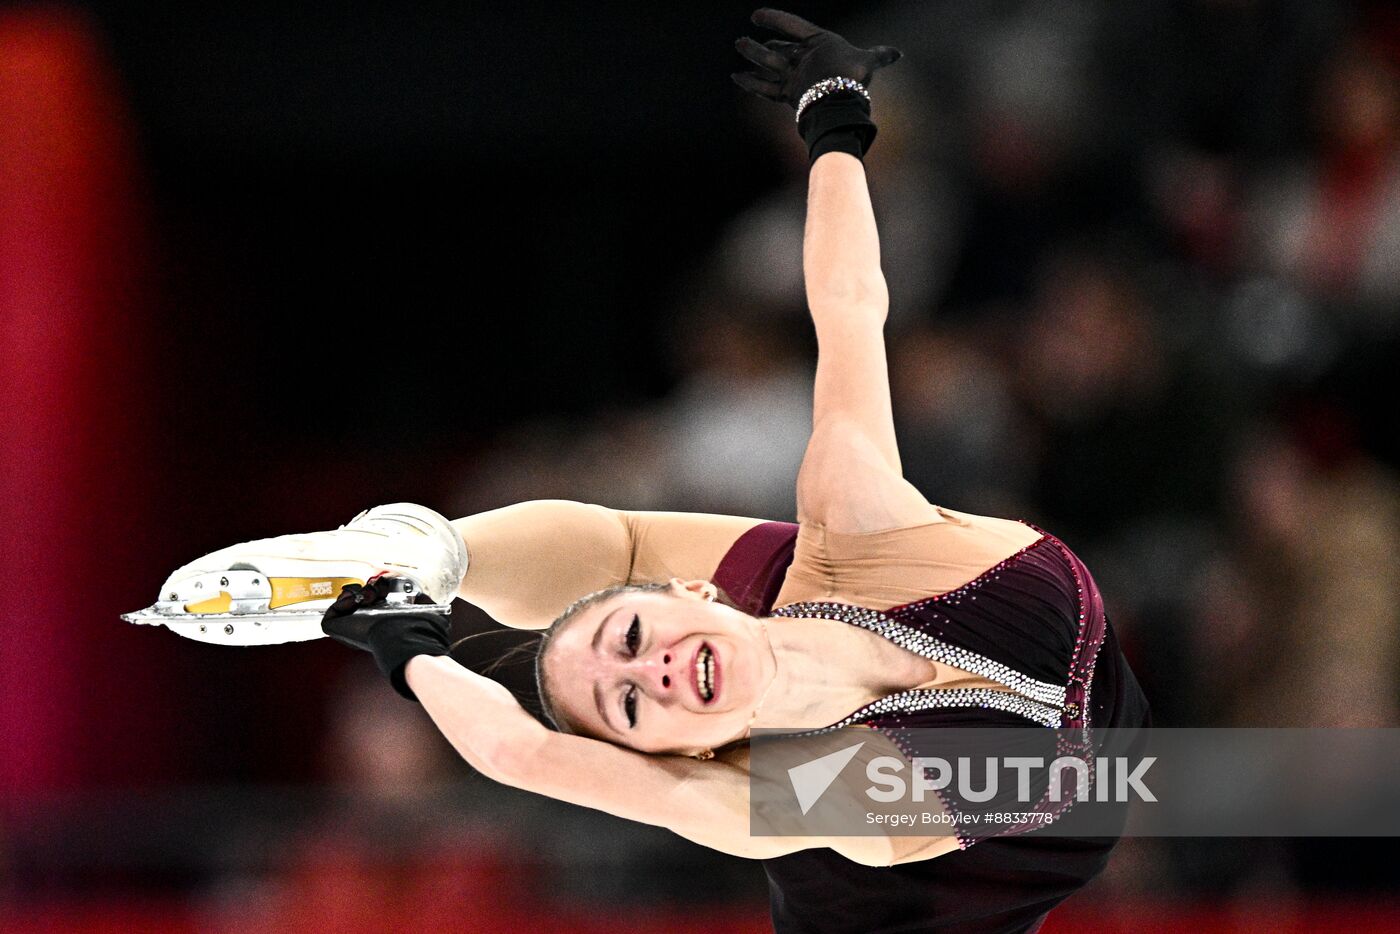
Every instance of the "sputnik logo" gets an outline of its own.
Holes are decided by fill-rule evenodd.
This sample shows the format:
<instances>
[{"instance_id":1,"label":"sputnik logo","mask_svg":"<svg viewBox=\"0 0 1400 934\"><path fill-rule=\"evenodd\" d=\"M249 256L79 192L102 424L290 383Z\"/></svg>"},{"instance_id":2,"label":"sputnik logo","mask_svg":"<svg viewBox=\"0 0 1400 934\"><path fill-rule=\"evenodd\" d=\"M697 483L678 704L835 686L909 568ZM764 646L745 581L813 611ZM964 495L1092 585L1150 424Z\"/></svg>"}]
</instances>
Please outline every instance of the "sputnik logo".
<instances>
[{"instance_id":1,"label":"sputnik logo","mask_svg":"<svg viewBox=\"0 0 1400 934\"><path fill-rule=\"evenodd\" d=\"M803 815L807 814L834 781L860 748L864 745L863 741L843 749L826 755L788 770L788 774Z\"/></svg>"}]
</instances>

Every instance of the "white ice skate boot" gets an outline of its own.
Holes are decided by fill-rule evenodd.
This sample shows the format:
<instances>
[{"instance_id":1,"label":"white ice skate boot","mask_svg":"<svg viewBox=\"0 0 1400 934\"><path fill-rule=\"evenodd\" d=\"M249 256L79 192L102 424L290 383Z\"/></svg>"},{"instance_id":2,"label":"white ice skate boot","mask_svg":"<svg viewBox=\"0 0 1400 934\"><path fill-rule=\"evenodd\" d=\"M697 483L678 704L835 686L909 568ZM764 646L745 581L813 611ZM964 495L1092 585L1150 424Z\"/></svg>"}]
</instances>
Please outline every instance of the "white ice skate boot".
<instances>
[{"instance_id":1,"label":"white ice skate boot","mask_svg":"<svg viewBox=\"0 0 1400 934\"><path fill-rule=\"evenodd\" d=\"M338 530L256 540L216 551L178 569L166 581L156 605L122 617L129 622L164 625L181 635L202 641L240 645L269 644L321 638L320 616L347 584L360 584L385 573L401 580L385 608L356 611L362 613L402 611L422 591L434 604L414 606L414 612L450 612L450 603L467 569L467 552L460 536L444 516L417 504L397 503L369 509Z\"/></svg>"}]
</instances>

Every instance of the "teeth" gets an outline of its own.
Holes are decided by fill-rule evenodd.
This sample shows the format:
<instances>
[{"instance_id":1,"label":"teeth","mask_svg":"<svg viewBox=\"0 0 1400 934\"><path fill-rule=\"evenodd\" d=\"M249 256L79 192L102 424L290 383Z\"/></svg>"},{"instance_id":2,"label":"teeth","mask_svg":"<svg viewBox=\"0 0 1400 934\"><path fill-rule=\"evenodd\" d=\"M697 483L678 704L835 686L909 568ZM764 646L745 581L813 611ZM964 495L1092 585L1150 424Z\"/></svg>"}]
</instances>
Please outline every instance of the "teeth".
<instances>
[{"instance_id":1,"label":"teeth","mask_svg":"<svg viewBox=\"0 0 1400 934\"><path fill-rule=\"evenodd\" d=\"M702 647L699 655L697 669L697 686L703 699L707 701L713 698L713 652L706 647Z\"/></svg>"}]
</instances>

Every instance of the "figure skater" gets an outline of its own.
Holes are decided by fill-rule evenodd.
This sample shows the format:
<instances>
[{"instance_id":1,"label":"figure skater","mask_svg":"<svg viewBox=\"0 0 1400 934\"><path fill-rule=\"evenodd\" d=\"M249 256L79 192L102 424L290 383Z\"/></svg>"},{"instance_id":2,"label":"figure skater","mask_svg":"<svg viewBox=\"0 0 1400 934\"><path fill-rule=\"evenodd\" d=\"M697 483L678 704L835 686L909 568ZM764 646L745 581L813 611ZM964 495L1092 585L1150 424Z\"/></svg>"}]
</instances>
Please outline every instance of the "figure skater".
<instances>
[{"instance_id":1,"label":"figure skater","mask_svg":"<svg viewBox=\"0 0 1400 934\"><path fill-rule=\"evenodd\" d=\"M1023 522L975 515L931 504L903 478L893 425L883 332L888 300L862 159L875 137L867 89L875 72L900 57L892 48L862 49L791 14L761 9L752 19L782 38L736 43L755 70L733 76L741 88L792 107L811 159L803 259L807 300L818 340L813 429L796 482L797 524L713 515L631 512L562 501L527 502L450 522L424 507L401 503L369 510L340 530L252 542L211 554L172 575L167 590L200 573L236 567L294 578L352 582L324 618L327 635L369 651L398 692L419 702L467 763L497 781L676 832L725 853L761 860L769 878L774 926L780 932L1033 931L1051 909L1102 870L1115 839L969 829L933 836L750 836L750 734L757 727L812 734L855 725L883 738L920 726L1135 727L1147 724L1148 706L1118 646L1092 575L1062 541ZM439 602L456 594L509 626L542 630L535 667L546 726L497 683L452 661L445 619L411 613L360 617L353 609L378 598L376 574L410 576Z\"/></svg>"}]
</instances>

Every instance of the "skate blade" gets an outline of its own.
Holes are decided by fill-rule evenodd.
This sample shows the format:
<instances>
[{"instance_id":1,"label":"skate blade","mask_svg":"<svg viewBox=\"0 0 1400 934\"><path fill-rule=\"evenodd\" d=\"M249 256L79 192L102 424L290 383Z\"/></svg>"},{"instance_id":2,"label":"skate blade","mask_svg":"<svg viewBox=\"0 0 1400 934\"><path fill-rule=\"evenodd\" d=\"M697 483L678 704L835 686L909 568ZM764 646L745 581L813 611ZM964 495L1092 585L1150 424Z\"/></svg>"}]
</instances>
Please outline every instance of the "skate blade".
<instances>
[{"instance_id":1,"label":"skate blade","mask_svg":"<svg viewBox=\"0 0 1400 934\"><path fill-rule=\"evenodd\" d=\"M185 638L216 644L244 646L280 644L322 638L321 619L344 585L364 583L351 578L270 578L254 570L232 570L202 574L184 581L151 607L121 616L124 621L141 625L162 625ZM415 582L405 578L388 578L389 589L381 606L356 610L356 614L378 615L408 611L446 615L451 613L450 604L416 603L420 592Z\"/></svg>"},{"instance_id":2,"label":"skate blade","mask_svg":"<svg viewBox=\"0 0 1400 934\"><path fill-rule=\"evenodd\" d=\"M321 624L325 608L238 613L175 614L162 610L159 604L142 610L120 615L125 622L141 625L160 625L185 638L214 644L244 646L269 645L312 640L325 637ZM356 615L379 615L406 612L447 615L451 613L451 605L402 603L378 608L357 610Z\"/></svg>"}]
</instances>

